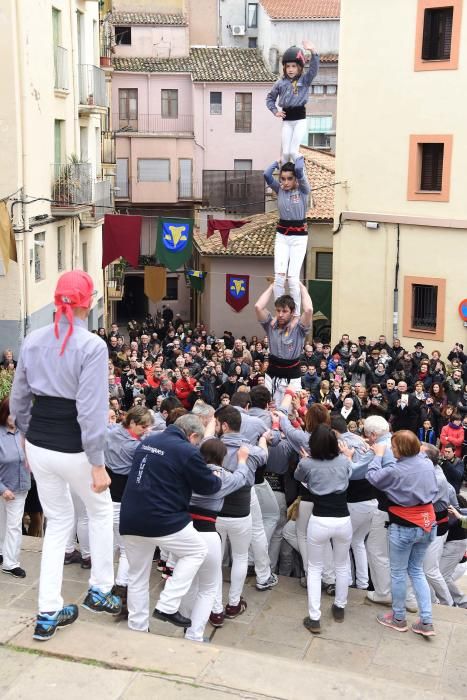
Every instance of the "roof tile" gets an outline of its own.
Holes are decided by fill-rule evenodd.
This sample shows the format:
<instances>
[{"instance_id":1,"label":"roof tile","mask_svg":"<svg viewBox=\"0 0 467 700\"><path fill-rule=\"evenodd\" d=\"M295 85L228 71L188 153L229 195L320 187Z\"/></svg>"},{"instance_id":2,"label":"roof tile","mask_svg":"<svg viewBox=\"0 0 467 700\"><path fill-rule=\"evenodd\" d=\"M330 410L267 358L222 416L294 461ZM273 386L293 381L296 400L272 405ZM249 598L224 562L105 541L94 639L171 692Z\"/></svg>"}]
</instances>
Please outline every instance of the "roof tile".
<instances>
[{"instance_id":1,"label":"roof tile","mask_svg":"<svg viewBox=\"0 0 467 700\"><path fill-rule=\"evenodd\" d=\"M193 81L212 82L272 82L276 81L276 76L270 72L259 53L254 49L214 47L210 48L191 48L189 56L183 57L166 59L149 57L114 57L113 64L116 71L121 72L178 72L191 73Z\"/></svg>"},{"instance_id":2,"label":"roof tile","mask_svg":"<svg viewBox=\"0 0 467 700\"><path fill-rule=\"evenodd\" d=\"M183 14L171 13L166 14L162 13L136 12L115 11L109 14L106 18L112 25L143 25L166 26L186 26L187 22L186 18Z\"/></svg>"},{"instance_id":3,"label":"roof tile","mask_svg":"<svg viewBox=\"0 0 467 700\"><path fill-rule=\"evenodd\" d=\"M338 19L340 16L340 0L260 0L261 4L271 19L288 20L327 19Z\"/></svg>"},{"instance_id":4,"label":"roof tile","mask_svg":"<svg viewBox=\"0 0 467 700\"><path fill-rule=\"evenodd\" d=\"M228 247L224 249L219 232L208 239L197 230L194 234L195 245L202 255L213 256L274 257L274 240L278 218L277 212L250 216L250 223L246 224L240 228L232 230L230 234ZM334 182L335 173L334 156L312 148L302 147L301 151L305 159L307 174L313 190L313 205L308 212L308 219L315 222L323 222L332 221L334 213L334 187L324 187Z\"/></svg>"}]
</instances>

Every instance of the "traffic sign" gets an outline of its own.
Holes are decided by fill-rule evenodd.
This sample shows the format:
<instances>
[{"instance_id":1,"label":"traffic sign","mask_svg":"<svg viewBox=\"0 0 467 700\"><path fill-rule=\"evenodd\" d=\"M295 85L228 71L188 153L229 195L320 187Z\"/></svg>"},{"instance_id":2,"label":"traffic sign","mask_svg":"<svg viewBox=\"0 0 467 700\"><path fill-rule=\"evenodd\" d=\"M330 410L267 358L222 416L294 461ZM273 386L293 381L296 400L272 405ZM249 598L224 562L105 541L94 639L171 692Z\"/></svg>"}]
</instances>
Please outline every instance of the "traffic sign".
<instances>
[{"instance_id":1,"label":"traffic sign","mask_svg":"<svg viewBox=\"0 0 467 700\"><path fill-rule=\"evenodd\" d=\"M460 317L465 321L467 322L467 299L463 299L460 303L458 308Z\"/></svg>"}]
</instances>

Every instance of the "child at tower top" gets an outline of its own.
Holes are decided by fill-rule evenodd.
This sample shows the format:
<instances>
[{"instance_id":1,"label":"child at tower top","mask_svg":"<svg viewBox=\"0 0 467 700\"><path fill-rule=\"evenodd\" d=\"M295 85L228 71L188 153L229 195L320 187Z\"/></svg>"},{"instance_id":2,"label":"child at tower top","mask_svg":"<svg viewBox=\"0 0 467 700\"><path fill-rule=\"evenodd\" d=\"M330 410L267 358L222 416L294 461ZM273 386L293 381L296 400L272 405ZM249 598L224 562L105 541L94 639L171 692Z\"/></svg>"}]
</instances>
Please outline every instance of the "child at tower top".
<instances>
[{"instance_id":1,"label":"child at tower top","mask_svg":"<svg viewBox=\"0 0 467 700\"><path fill-rule=\"evenodd\" d=\"M319 54L311 43L304 41L303 45L306 50L312 53L308 67L304 72L305 62L305 57L301 48L294 46L287 49L282 58L283 70L283 77L278 80L268 94L266 100L267 108L278 118L283 119L282 132L282 163L289 161L294 162L299 155L299 147L304 138L306 131L306 104L308 100L312 81L316 77L319 66Z\"/></svg>"}]
</instances>

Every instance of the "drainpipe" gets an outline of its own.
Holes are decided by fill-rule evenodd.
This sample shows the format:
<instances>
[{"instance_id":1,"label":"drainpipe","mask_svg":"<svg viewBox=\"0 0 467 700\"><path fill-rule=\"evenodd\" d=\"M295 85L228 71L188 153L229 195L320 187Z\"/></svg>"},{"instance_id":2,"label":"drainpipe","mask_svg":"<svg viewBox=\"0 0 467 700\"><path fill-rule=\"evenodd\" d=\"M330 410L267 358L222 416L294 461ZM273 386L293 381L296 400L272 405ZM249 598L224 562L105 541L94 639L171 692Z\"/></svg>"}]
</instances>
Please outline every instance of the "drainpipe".
<instances>
[{"instance_id":1,"label":"drainpipe","mask_svg":"<svg viewBox=\"0 0 467 700\"><path fill-rule=\"evenodd\" d=\"M399 291L398 287L400 251L400 226L401 225L397 224L397 235L396 254L395 275L395 279L393 295L393 339L398 337L399 306Z\"/></svg>"}]
</instances>

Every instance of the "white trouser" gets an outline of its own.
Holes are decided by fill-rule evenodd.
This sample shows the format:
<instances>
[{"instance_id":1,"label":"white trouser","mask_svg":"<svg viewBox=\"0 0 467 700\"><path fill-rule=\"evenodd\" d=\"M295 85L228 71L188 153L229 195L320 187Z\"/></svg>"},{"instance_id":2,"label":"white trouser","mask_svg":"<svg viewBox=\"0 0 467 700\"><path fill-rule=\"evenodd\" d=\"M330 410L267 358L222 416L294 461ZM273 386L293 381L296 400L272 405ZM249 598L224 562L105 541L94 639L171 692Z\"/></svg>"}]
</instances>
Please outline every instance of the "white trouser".
<instances>
[{"instance_id":1,"label":"white trouser","mask_svg":"<svg viewBox=\"0 0 467 700\"><path fill-rule=\"evenodd\" d=\"M86 507L89 519L89 528L90 550L92 565L89 582L90 587L95 587L106 593L110 591L114 582L113 556L112 507L110 492L96 493L91 489L92 479L92 467L84 453L64 453L38 447L26 441L26 455L37 484L39 496L47 522L43 543L39 589L39 612L54 612L63 608L63 600L61 593L65 547L74 519L74 513L70 489L77 493Z\"/></svg>"},{"instance_id":2,"label":"white trouser","mask_svg":"<svg viewBox=\"0 0 467 700\"><path fill-rule=\"evenodd\" d=\"M283 530L287 522L287 509L285 493L278 491L273 491L273 494L276 501L279 513L279 518L270 539L269 548L270 565L272 571L276 571L278 564L283 538Z\"/></svg>"},{"instance_id":3,"label":"white trouser","mask_svg":"<svg viewBox=\"0 0 467 700\"><path fill-rule=\"evenodd\" d=\"M185 634L185 638L195 641L202 642L205 628L212 610L220 582L222 587L222 571L221 564L222 550L221 539L217 532L199 532L208 549L207 555L196 575L188 592L181 601L180 612L191 619L191 626Z\"/></svg>"},{"instance_id":4,"label":"white trouser","mask_svg":"<svg viewBox=\"0 0 467 700\"><path fill-rule=\"evenodd\" d=\"M294 378L290 379L273 377L266 373L265 378L265 386L269 390L276 405L280 405L284 396L285 391L288 386L290 388L296 392L301 390L301 378Z\"/></svg>"},{"instance_id":5,"label":"white trouser","mask_svg":"<svg viewBox=\"0 0 467 700\"><path fill-rule=\"evenodd\" d=\"M373 515L369 532L366 542L367 558L375 593L379 597L391 597L391 582L389 561L387 529L384 524L388 521L388 516L386 512L377 509Z\"/></svg>"},{"instance_id":6,"label":"white trouser","mask_svg":"<svg viewBox=\"0 0 467 700\"><path fill-rule=\"evenodd\" d=\"M309 615L312 620L319 620L321 616L320 606L321 596L321 581L324 564L325 546L329 545L331 538L333 543L332 549L336 579L335 606L343 608L347 605L348 585L348 573L347 566L348 556L352 535L352 526L349 516L340 518L332 517L318 517L311 515L308 526L307 546L308 552L308 573L307 580Z\"/></svg>"},{"instance_id":7,"label":"white trouser","mask_svg":"<svg viewBox=\"0 0 467 700\"><path fill-rule=\"evenodd\" d=\"M467 574L467 561L460 563L456 566L456 567L452 576L453 581L455 581Z\"/></svg>"},{"instance_id":8,"label":"white trouser","mask_svg":"<svg viewBox=\"0 0 467 700\"><path fill-rule=\"evenodd\" d=\"M228 599L230 605L234 606L238 605L243 589L247 573L248 561L248 551L252 537L252 518L251 513L248 516L237 518L218 517L216 521L216 528L222 540L222 558L224 554L227 538L230 542L232 558L231 576L231 580ZM219 613L223 612L222 593L222 576L221 578L212 612Z\"/></svg>"},{"instance_id":9,"label":"white trouser","mask_svg":"<svg viewBox=\"0 0 467 700\"><path fill-rule=\"evenodd\" d=\"M285 541L296 551L300 553L298 538L297 527L297 521L292 520L288 520L284 526L282 534Z\"/></svg>"},{"instance_id":10,"label":"white trouser","mask_svg":"<svg viewBox=\"0 0 467 700\"><path fill-rule=\"evenodd\" d=\"M284 163L290 161L295 162L300 153L300 146L304 140L307 128L307 119L301 119L299 120L284 120L282 124L282 160Z\"/></svg>"},{"instance_id":11,"label":"white trouser","mask_svg":"<svg viewBox=\"0 0 467 700\"><path fill-rule=\"evenodd\" d=\"M147 632L149 625L149 583L155 547L158 546L172 552L177 559L173 574L167 580L156 605L157 609L168 614L173 614L179 610L181 600L188 591L195 575L203 562L207 554L207 546L203 539L190 522L184 529L170 535L158 537L145 537L129 535L123 535L124 544L129 564L128 579L128 625L131 630Z\"/></svg>"},{"instance_id":12,"label":"white trouser","mask_svg":"<svg viewBox=\"0 0 467 700\"><path fill-rule=\"evenodd\" d=\"M308 571L307 563L308 559L307 542L309 521L313 510L313 503L311 502L302 500L299 505L298 515L296 522L296 528L299 552L302 558L302 563L306 576ZM331 541L327 541L324 548L323 560L322 579L324 584L329 585L335 583L335 576L334 561Z\"/></svg>"},{"instance_id":13,"label":"white trouser","mask_svg":"<svg viewBox=\"0 0 467 700\"><path fill-rule=\"evenodd\" d=\"M300 315L301 300L300 281L300 273L307 249L308 239L308 235L299 235L276 233L275 237L274 254L274 298L276 299L285 293L285 283L287 279L290 294L295 302L295 315Z\"/></svg>"},{"instance_id":14,"label":"white trouser","mask_svg":"<svg viewBox=\"0 0 467 700\"><path fill-rule=\"evenodd\" d=\"M437 536L429 546L425 554L423 562L423 567L427 581L430 587L432 598L432 602L438 602L443 605L452 606L453 600L446 583L440 570L440 562L444 546L448 535L447 531L443 536Z\"/></svg>"},{"instance_id":15,"label":"white trouser","mask_svg":"<svg viewBox=\"0 0 467 700\"><path fill-rule=\"evenodd\" d=\"M370 499L372 500L348 503L348 507L351 520L353 533L352 538L351 547L353 554L355 566L355 578L357 588L367 589L369 583L367 554L365 544L365 540L370 530L373 515L377 509L377 499ZM350 570L350 557L349 559L349 572Z\"/></svg>"},{"instance_id":16,"label":"white trouser","mask_svg":"<svg viewBox=\"0 0 467 700\"><path fill-rule=\"evenodd\" d=\"M267 480L266 479L260 484L255 484L254 489L261 509L263 525L267 541L269 547L272 537L278 523L280 517L279 506L275 494Z\"/></svg>"},{"instance_id":17,"label":"white trouser","mask_svg":"<svg viewBox=\"0 0 467 700\"><path fill-rule=\"evenodd\" d=\"M271 574L268 541L263 523L263 515L255 488L251 488L251 505L250 509L252 522L252 528L251 545L252 557L254 564L257 581L264 584L269 578ZM267 485L272 492L268 483ZM275 505L278 506L274 500Z\"/></svg>"},{"instance_id":18,"label":"white trouser","mask_svg":"<svg viewBox=\"0 0 467 700\"><path fill-rule=\"evenodd\" d=\"M123 537L119 533L120 516L121 502L113 502L113 523L114 545L114 553L118 552L119 557L117 575L116 573L115 581L116 585L123 586L128 586L128 575L129 565L125 549L125 545Z\"/></svg>"},{"instance_id":19,"label":"white trouser","mask_svg":"<svg viewBox=\"0 0 467 700\"><path fill-rule=\"evenodd\" d=\"M440 569L441 573L444 578L449 591L455 604L463 607L467 607L467 596L462 594L456 584L453 576L457 566L462 558L466 549L467 540L454 540L445 543L440 561Z\"/></svg>"},{"instance_id":20,"label":"white trouser","mask_svg":"<svg viewBox=\"0 0 467 700\"><path fill-rule=\"evenodd\" d=\"M82 557L87 559L90 555L89 544L89 520L85 505L80 497L71 490L71 497L73 502L74 516L73 526L70 531L68 541L66 547L66 552L71 553L76 549L77 545L76 536L78 537L80 552Z\"/></svg>"},{"instance_id":21,"label":"white trouser","mask_svg":"<svg viewBox=\"0 0 467 700\"><path fill-rule=\"evenodd\" d=\"M10 570L20 566L19 558L20 554L22 539L22 523L24 510L24 506L28 491L14 493L14 500L7 501L0 495L0 555L3 555L3 561L2 568L6 570Z\"/></svg>"}]
</instances>

